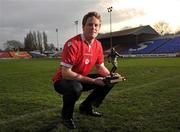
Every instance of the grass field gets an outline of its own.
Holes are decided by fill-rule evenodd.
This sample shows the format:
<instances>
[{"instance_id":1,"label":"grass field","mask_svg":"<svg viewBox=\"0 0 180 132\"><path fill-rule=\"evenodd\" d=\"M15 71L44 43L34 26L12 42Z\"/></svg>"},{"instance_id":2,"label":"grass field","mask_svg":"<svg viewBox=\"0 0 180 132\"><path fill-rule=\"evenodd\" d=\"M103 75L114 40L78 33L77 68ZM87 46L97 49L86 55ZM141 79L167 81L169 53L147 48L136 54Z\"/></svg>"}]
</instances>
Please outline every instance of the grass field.
<instances>
[{"instance_id":1,"label":"grass field","mask_svg":"<svg viewBox=\"0 0 180 132\"><path fill-rule=\"evenodd\" d=\"M125 82L119 83L115 86L106 98L101 106L98 110L104 113L104 117L100 118L90 117L79 114L78 107L81 102L89 93L87 92L82 95L75 108L74 117L78 127L74 132L180 132L180 58L124 58L119 60L119 67L118 71L128 79ZM62 102L61 97L54 91L51 80L54 73L59 64L59 60L55 59L20 59L14 60L0 60L0 132L41 132L50 131L54 132L69 131L61 123L60 113ZM110 64L106 63L107 67L111 68Z\"/></svg>"}]
</instances>

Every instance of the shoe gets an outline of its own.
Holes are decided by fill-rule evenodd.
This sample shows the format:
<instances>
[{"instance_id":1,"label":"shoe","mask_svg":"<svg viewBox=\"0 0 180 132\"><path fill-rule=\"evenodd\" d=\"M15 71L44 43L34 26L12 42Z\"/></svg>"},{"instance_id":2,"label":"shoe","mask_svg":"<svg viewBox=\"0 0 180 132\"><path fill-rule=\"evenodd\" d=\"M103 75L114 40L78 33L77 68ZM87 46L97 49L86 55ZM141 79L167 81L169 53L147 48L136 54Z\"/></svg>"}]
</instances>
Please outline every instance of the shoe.
<instances>
[{"instance_id":1,"label":"shoe","mask_svg":"<svg viewBox=\"0 0 180 132\"><path fill-rule=\"evenodd\" d=\"M88 115L96 117L100 117L103 115L101 113L96 111L92 108L83 108L81 105L79 108L81 114Z\"/></svg>"},{"instance_id":2,"label":"shoe","mask_svg":"<svg viewBox=\"0 0 180 132\"><path fill-rule=\"evenodd\" d=\"M72 118L70 119L63 119L63 122L62 122L67 128L72 129L76 129L77 127L74 122Z\"/></svg>"}]
</instances>

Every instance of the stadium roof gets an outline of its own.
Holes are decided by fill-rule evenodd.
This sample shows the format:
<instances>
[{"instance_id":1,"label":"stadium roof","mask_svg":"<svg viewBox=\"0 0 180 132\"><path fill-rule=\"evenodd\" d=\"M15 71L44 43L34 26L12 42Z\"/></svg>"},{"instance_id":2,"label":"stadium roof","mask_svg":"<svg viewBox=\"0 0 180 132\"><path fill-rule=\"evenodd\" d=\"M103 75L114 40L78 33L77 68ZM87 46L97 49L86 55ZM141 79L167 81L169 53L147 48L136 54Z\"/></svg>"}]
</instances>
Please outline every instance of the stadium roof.
<instances>
[{"instance_id":1,"label":"stadium roof","mask_svg":"<svg viewBox=\"0 0 180 132\"><path fill-rule=\"evenodd\" d=\"M123 30L118 31L114 32L111 33L112 38L113 37L124 36L131 35L135 35L135 36L143 34L156 35L158 36L159 35L151 26L147 25L145 26L141 26L134 28ZM110 38L110 33L106 33L104 34L99 34L97 38L99 39L106 38Z\"/></svg>"}]
</instances>

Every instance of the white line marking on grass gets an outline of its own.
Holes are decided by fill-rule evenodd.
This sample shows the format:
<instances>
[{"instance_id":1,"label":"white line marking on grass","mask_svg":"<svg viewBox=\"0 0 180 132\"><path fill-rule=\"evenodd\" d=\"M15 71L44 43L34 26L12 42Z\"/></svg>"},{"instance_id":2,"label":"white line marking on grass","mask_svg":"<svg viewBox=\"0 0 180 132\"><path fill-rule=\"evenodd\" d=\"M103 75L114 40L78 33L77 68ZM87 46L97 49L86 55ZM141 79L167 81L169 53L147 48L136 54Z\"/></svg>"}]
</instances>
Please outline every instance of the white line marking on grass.
<instances>
[{"instance_id":1,"label":"white line marking on grass","mask_svg":"<svg viewBox=\"0 0 180 132\"><path fill-rule=\"evenodd\" d=\"M139 88L152 85L157 84L161 82L162 82L175 79L176 78L180 77L180 75L175 75L177 76L168 77L164 78L154 81L147 83L137 86L133 87L134 88Z\"/></svg>"}]
</instances>

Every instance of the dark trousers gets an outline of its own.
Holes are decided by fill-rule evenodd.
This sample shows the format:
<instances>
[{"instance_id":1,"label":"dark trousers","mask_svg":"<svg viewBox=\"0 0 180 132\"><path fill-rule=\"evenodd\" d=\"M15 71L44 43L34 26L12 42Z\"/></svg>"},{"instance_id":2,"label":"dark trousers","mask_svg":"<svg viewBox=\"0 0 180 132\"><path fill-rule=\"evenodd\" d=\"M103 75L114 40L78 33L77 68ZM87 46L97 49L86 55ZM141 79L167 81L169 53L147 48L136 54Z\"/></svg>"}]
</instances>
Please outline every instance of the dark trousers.
<instances>
[{"instance_id":1,"label":"dark trousers","mask_svg":"<svg viewBox=\"0 0 180 132\"><path fill-rule=\"evenodd\" d=\"M74 80L63 79L54 83L54 87L57 92L63 95L63 101L62 116L65 118L72 118L73 116L73 112L75 103L79 98L82 92L84 91L88 91L93 89L93 90L89 95L82 103L84 106L89 107L93 106L98 107L102 102L105 97L109 92L114 85L113 84L109 84L104 86L100 86L93 84L84 83ZM98 77L100 75L96 74L90 74L89 77L94 78Z\"/></svg>"}]
</instances>

